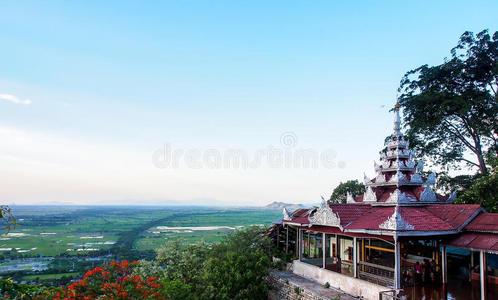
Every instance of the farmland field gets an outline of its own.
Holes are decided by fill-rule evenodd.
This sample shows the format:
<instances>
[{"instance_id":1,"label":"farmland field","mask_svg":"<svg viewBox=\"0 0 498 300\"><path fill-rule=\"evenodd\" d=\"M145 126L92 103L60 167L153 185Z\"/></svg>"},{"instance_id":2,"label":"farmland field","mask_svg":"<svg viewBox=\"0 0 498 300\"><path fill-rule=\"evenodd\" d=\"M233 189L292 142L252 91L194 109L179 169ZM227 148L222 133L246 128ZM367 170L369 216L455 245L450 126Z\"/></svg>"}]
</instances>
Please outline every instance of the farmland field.
<instances>
[{"instance_id":1,"label":"farmland field","mask_svg":"<svg viewBox=\"0 0 498 300\"><path fill-rule=\"evenodd\" d=\"M0 236L0 277L11 277L20 282L39 282L62 283L81 275L83 271L93 266L105 263L113 259L151 259L155 254L155 250L167 241L181 239L186 243L192 243L202 240L209 242L219 241L225 234L238 228L253 225L268 225L282 215L280 211L257 209L234 209L191 207L132 207L104 206L100 207L70 206L13 206L13 212L18 220L18 226L8 234Z\"/></svg>"}]
</instances>

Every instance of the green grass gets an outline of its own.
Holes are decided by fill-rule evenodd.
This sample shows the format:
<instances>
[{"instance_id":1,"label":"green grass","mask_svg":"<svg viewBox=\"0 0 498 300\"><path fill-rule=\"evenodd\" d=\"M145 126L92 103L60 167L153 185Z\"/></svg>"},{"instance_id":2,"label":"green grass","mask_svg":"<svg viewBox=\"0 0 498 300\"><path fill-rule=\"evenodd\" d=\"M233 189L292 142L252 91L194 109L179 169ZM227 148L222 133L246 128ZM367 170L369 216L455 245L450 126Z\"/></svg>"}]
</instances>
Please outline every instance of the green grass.
<instances>
[{"instance_id":1,"label":"green grass","mask_svg":"<svg viewBox=\"0 0 498 300\"><path fill-rule=\"evenodd\" d=\"M4 236L0 237L0 248L18 248L30 251L18 254L26 257L47 256L55 256L63 254L73 255L87 252L67 251L67 249L82 249L81 244L96 242L116 242L123 234L155 220L164 219L160 226L182 227L189 226L195 227L200 226L248 226L254 224L268 224L280 216L281 212L275 211L239 209L195 208L189 207L43 207L17 207L12 210L18 219L19 226L11 233L23 233L28 235L23 237ZM190 243L202 240L209 242L217 242L230 230L222 229L207 231L196 231L189 233L168 233L154 234L150 232L153 228L136 235L136 239L133 244L133 249L144 250L152 250L157 248L167 241L181 238ZM86 248L106 250L112 248L110 244L86 245ZM80 239L86 236L103 236L103 239ZM40 235L43 233L56 233L53 235ZM0 256L6 252L0 251Z\"/></svg>"},{"instance_id":2,"label":"green grass","mask_svg":"<svg viewBox=\"0 0 498 300\"><path fill-rule=\"evenodd\" d=\"M70 272L66 273L48 274L32 275L22 276L22 280L28 281L41 280L39 281L48 280L56 280L66 276L67 277L75 277L81 274L78 272Z\"/></svg>"}]
</instances>

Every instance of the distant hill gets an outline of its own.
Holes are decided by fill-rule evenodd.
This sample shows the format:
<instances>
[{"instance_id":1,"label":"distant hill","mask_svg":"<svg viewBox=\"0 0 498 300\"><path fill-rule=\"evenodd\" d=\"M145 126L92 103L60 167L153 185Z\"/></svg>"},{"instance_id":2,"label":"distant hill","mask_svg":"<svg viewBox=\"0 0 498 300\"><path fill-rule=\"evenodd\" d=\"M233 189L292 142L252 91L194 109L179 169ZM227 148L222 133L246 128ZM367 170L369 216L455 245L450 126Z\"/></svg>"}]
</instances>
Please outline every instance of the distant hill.
<instances>
[{"instance_id":1,"label":"distant hill","mask_svg":"<svg viewBox=\"0 0 498 300\"><path fill-rule=\"evenodd\" d=\"M273 210L281 210L285 207L287 210L292 211L300 208L304 208L305 206L301 204L292 204L288 203L280 202L275 201L265 206L264 205L264 209Z\"/></svg>"}]
</instances>

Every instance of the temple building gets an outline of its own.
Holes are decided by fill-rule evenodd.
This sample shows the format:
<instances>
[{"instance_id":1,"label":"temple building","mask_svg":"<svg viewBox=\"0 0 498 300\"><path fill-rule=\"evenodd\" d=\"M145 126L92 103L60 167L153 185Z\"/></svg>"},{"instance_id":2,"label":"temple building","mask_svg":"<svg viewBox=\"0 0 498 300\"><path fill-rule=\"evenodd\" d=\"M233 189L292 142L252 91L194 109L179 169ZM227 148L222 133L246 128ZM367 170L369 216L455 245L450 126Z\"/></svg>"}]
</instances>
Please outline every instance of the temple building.
<instances>
[{"instance_id":1,"label":"temple building","mask_svg":"<svg viewBox=\"0 0 498 300\"><path fill-rule=\"evenodd\" d=\"M374 162L375 178L364 177L366 193L355 197L348 193L346 203L341 204L322 202L321 206L308 209L299 209L291 213L284 209L282 219L272 225L268 233L282 250L295 258L291 267L295 274L342 290L352 295L366 299L448 299L448 290L452 299L491 299L498 296L494 288L498 281L498 269L487 261L498 262L498 214L487 213L480 205L459 205L450 203L457 197L455 192L449 197L441 196L434 191L436 177L434 173L423 176L423 162L417 162L407 140L401 132L399 104L395 104L394 133L387 139L378 164ZM423 287L430 287L431 295L424 294Z\"/></svg>"}]
</instances>

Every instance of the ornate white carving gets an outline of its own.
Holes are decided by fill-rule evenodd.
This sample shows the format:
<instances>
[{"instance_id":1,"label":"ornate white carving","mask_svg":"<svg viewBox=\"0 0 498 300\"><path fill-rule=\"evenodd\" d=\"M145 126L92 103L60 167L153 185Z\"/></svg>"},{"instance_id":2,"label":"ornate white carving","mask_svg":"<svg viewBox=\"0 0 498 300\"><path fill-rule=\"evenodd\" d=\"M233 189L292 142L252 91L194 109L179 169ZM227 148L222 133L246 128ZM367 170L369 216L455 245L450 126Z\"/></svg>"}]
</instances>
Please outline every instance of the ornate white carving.
<instances>
[{"instance_id":1,"label":"ornate white carving","mask_svg":"<svg viewBox=\"0 0 498 300\"><path fill-rule=\"evenodd\" d=\"M289 214L286 208L284 206L283 211L283 220L284 220L288 221L292 219Z\"/></svg>"},{"instance_id":2,"label":"ornate white carving","mask_svg":"<svg viewBox=\"0 0 498 300\"><path fill-rule=\"evenodd\" d=\"M374 168L376 172L377 170L377 172L381 170L382 167L380 167L382 166L376 163L378 162L374 161Z\"/></svg>"},{"instance_id":3,"label":"ornate white carving","mask_svg":"<svg viewBox=\"0 0 498 300\"><path fill-rule=\"evenodd\" d=\"M364 174L364 184L366 185L371 183L371 180L367 177L365 173Z\"/></svg>"},{"instance_id":4,"label":"ornate white carving","mask_svg":"<svg viewBox=\"0 0 498 300\"><path fill-rule=\"evenodd\" d=\"M347 192L347 196L346 203L356 203L356 202L353 197L351 193L349 192Z\"/></svg>"},{"instance_id":5,"label":"ornate white carving","mask_svg":"<svg viewBox=\"0 0 498 300\"><path fill-rule=\"evenodd\" d=\"M397 189L391 193L389 197L386 201L386 203L404 203L417 200L413 197L409 196L405 193L402 192L398 189Z\"/></svg>"},{"instance_id":6,"label":"ornate white carving","mask_svg":"<svg viewBox=\"0 0 498 300\"><path fill-rule=\"evenodd\" d=\"M419 175L421 174L416 173L412 175L411 176L410 183L417 183L422 184L423 182L423 180L421 176Z\"/></svg>"},{"instance_id":7,"label":"ornate white carving","mask_svg":"<svg viewBox=\"0 0 498 300\"><path fill-rule=\"evenodd\" d=\"M382 183L386 182L385 177L385 175L381 173L377 175L375 179L375 183Z\"/></svg>"},{"instance_id":8,"label":"ornate white carving","mask_svg":"<svg viewBox=\"0 0 498 300\"><path fill-rule=\"evenodd\" d=\"M405 164L407 168L413 169L415 166L415 162L411 160L407 160L406 162L405 160Z\"/></svg>"},{"instance_id":9,"label":"ornate white carving","mask_svg":"<svg viewBox=\"0 0 498 300\"><path fill-rule=\"evenodd\" d=\"M387 146L391 149L396 148L408 148L408 141L400 140L395 140L388 142Z\"/></svg>"},{"instance_id":10,"label":"ornate white carving","mask_svg":"<svg viewBox=\"0 0 498 300\"><path fill-rule=\"evenodd\" d=\"M447 202L451 202L450 203L454 201L457 197L457 191L455 191L457 190L453 191L449 197L448 196Z\"/></svg>"},{"instance_id":11,"label":"ornate white carving","mask_svg":"<svg viewBox=\"0 0 498 300\"><path fill-rule=\"evenodd\" d=\"M407 181L406 177L403 173L398 170L394 175L390 178L389 183L395 183L399 184L402 183L406 183Z\"/></svg>"},{"instance_id":12,"label":"ornate white carving","mask_svg":"<svg viewBox=\"0 0 498 300\"><path fill-rule=\"evenodd\" d=\"M418 172L422 172L424 167L424 161L422 160L420 161L419 161L416 167L416 171Z\"/></svg>"},{"instance_id":13,"label":"ornate white carving","mask_svg":"<svg viewBox=\"0 0 498 300\"><path fill-rule=\"evenodd\" d=\"M420 197L420 201L427 202L433 202L437 200L435 193L434 193L430 187L431 186L426 186L426 187L422 193L421 193Z\"/></svg>"},{"instance_id":14,"label":"ornate white carving","mask_svg":"<svg viewBox=\"0 0 498 300\"><path fill-rule=\"evenodd\" d=\"M322 202L322 206L316 210L316 212L309 218L310 224L314 225L335 226L342 228L340 223L340 219L338 215L334 213L332 209L326 202Z\"/></svg>"},{"instance_id":15,"label":"ornate white carving","mask_svg":"<svg viewBox=\"0 0 498 300\"><path fill-rule=\"evenodd\" d=\"M398 159L395 161L394 162L394 167L397 167L399 169L401 168L405 168L405 166L404 162Z\"/></svg>"},{"instance_id":16,"label":"ornate white carving","mask_svg":"<svg viewBox=\"0 0 498 300\"><path fill-rule=\"evenodd\" d=\"M394 213L385 221L379 225L380 230L381 229L394 230L414 230L414 226L405 221L400 212L401 207L400 209L397 205L394 210Z\"/></svg>"},{"instance_id":17,"label":"ornate white carving","mask_svg":"<svg viewBox=\"0 0 498 300\"><path fill-rule=\"evenodd\" d=\"M434 172L430 174L427 179L425 183L428 184L432 185L436 183L436 175Z\"/></svg>"},{"instance_id":18,"label":"ornate white carving","mask_svg":"<svg viewBox=\"0 0 498 300\"><path fill-rule=\"evenodd\" d=\"M370 186L368 186L365 193L364 194L363 202L376 202L377 200L376 194Z\"/></svg>"},{"instance_id":19,"label":"ornate white carving","mask_svg":"<svg viewBox=\"0 0 498 300\"><path fill-rule=\"evenodd\" d=\"M402 158L409 157L411 152L410 150L406 150L400 149L395 148L388 151L384 156L390 158L396 158L400 157Z\"/></svg>"},{"instance_id":20,"label":"ornate white carving","mask_svg":"<svg viewBox=\"0 0 498 300\"><path fill-rule=\"evenodd\" d=\"M391 163L389 160L384 160L382 163L382 168L389 168Z\"/></svg>"}]
</instances>

